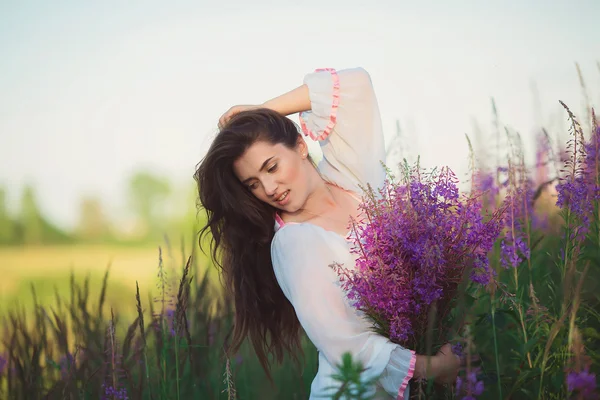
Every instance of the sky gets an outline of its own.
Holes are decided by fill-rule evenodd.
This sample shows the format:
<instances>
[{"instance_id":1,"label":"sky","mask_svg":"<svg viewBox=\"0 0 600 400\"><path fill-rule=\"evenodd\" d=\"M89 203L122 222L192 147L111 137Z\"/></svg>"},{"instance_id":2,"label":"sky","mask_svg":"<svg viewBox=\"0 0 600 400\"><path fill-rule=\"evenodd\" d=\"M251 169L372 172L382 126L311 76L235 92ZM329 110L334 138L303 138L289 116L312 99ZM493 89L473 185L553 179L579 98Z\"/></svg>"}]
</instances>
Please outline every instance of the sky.
<instances>
[{"instance_id":1,"label":"sky","mask_svg":"<svg viewBox=\"0 0 600 400\"><path fill-rule=\"evenodd\" d=\"M164 175L183 186L190 185L193 173L217 130L218 117L232 105L260 103L301 85L304 75L324 66L339 69L361 66L370 73L380 106L386 138L390 143L399 122L409 156L420 155L423 167L448 165L461 177L466 174L468 149L465 134L473 135L476 122L487 133L492 125L491 98L495 101L502 125L519 132L532 152L535 134L543 124L566 136L566 115L558 101L563 100L581 117L583 97L574 63L579 63L593 103L600 104L600 1L557 2L532 0L448 1L336 1L268 2L259 0L218 2L198 1L63 2L0 0L0 185L8 189L9 203L15 209L24 184L34 184L43 212L58 224L70 228L76 223L78 202L82 196L99 196L114 215L124 214L127 177L143 167Z\"/></svg>"}]
</instances>

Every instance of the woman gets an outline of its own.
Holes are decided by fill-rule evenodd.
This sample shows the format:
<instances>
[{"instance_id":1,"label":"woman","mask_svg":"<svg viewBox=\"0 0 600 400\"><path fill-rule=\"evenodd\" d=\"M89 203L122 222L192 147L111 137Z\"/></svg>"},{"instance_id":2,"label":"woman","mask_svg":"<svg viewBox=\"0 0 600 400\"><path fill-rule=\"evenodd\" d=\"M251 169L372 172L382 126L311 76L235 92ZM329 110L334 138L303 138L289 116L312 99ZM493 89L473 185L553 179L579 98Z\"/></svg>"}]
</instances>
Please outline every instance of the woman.
<instances>
[{"instance_id":1,"label":"woman","mask_svg":"<svg viewBox=\"0 0 600 400\"><path fill-rule=\"evenodd\" d=\"M431 359L404 348L373 332L367 320L349 304L331 266L334 262L353 267L356 257L350 251L349 218L359 219L360 185L381 186L386 178L381 162L385 160L384 141L378 105L368 73L361 68L338 71L330 69L318 70L305 76L303 85L261 105L232 107L219 120L220 130L196 173L201 203L208 213L208 222L202 233L209 229L213 236L212 255L222 269L227 288L234 299L236 310L232 352L248 335L265 370L268 374L267 355L273 355L280 363L285 352L298 354L301 327L319 351L319 368L311 387L311 399L329 396L336 391L336 382L331 377L344 352L349 352L366 367L365 379L378 377L376 390L400 398L408 398L408 380L429 376L442 383L454 381L460 362L447 344ZM304 134L319 142L323 153L323 161L316 167L308 154L307 146L294 123L284 116L298 112Z\"/></svg>"}]
</instances>

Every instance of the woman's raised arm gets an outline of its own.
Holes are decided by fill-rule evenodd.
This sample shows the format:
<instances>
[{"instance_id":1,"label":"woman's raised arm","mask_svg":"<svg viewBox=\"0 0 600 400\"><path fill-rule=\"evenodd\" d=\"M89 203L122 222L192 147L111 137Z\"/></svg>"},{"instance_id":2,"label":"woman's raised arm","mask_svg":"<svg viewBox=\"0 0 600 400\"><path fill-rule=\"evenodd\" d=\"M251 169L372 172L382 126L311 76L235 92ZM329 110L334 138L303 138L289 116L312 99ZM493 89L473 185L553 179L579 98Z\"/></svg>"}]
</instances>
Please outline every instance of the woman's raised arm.
<instances>
[{"instance_id":1,"label":"woman's raised arm","mask_svg":"<svg viewBox=\"0 0 600 400\"><path fill-rule=\"evenodd\" d=\"M306 84L304 84L290 91L258 105L237 105L232 107L222 115L219 121L219 127L221 127L234 115L242 111L260 108L267 108L275 111L285 116L301 112L309 111L311 109L311 105L308 88Z\"/></svg>"},{"instance_id":2,"label":"woman's raised arm","mask_svg":"<svg viewBox=\"0 0 600 400\"><path fill-rule=\"evenodd\" d=\"M311 110L311 104L309 96L308 86L304 84L295 89L265 102L262 106L273 110L283 115L288 115Z\"/></svg>"},{"instance_id":3,"label":"woman's raised arm","mask_svg":"<svg viewBox=\"0 0 600 400\"><path fill-rule=\"evenodd\" d=\"M354 68L337 71L328 68L317 70L304 76L303 85L259 105L242 105L234 106L224 113L219 122L221 127L235 114L242 111L266 107L286 116L297 112L303 133L320 144L323 155L323 162L319 166L319 170L325 178L349 190L360 192L360 186L370 185L379 189L385 178L385 170L381 165L386 156L381 118L377 101L369 73L362 68Z\"/></svg>"}]
</instances>

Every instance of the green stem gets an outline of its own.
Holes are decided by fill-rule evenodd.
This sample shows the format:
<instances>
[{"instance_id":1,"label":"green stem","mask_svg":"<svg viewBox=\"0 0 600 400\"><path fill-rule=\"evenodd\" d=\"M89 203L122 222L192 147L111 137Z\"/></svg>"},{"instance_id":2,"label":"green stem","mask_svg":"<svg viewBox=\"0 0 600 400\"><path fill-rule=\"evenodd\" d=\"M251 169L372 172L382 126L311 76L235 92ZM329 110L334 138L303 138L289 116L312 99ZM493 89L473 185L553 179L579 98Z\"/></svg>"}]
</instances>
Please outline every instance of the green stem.
<instances>
[{"instance_id":1,"label":"green stem","mask_svg":"<svg viewBox=\"0 0 600 400\"><path fill-rule=\"evenodd\" d=\"M491 299L492 307L492 312L491 310L492 318L493 335L494 343L495 361L498 387L499 395L500 400L502 400L502 391L501 384L500 369L498 351L498 345L496 329L495 318L495 290Z\"/></svg>"},{"instance_id":2,"label":"green stem","mask_svg":"<svg viewBox=\"0 0 600 400\"><path fill-rule=\"evenodd\" d=\"M167 330L169 325L165 326L164 319L164 312L162 317L161 315L161 328L162 342L163 340L161 352L162 358L161 363L161 385L162 399L168 399L167 392L167 382L166 377L167 365L167 348L168 338L166 332L166 328Z\"/></svg>"},{"instance_id":3,"label":"green stem","mask_svg":"<svg viewBox=\"0 0 600 400\"><path fill-rule=\"evenodd\" d=\"M143 351L144 361L144 365L146 376L149 393L152 393L152 389L151 384L149 372L148 362L147 355L146 347L145 346Z\"/></svg>"},{"instance_id":4,"label":"green stem","mask_svg":"<svg viewBox=\"0 0 600 400\"><path fill-rule=\"evenodd\" d=\"M563 267L561 271L562 276L560 277L564 280L566 273L568 258L568 254L570 241L571 231L571 214L569 209L568 207L566 211L565 226L566 234L565 241L564 258Z\"/></svg>"},{"instance_id":5,"label":"green stem","mask_svg":"<svg viewBox=\"0 0 600 400\"><path fill-rule=\"evenodd\" d=\"M180 382L179 372L179 368L178 349L179 345L178 340L178 332L175 332L175 359L176 379L176 383L177 399L179 400L180 398L180 385L179 380Z\"/></svg>"}]
</instances>

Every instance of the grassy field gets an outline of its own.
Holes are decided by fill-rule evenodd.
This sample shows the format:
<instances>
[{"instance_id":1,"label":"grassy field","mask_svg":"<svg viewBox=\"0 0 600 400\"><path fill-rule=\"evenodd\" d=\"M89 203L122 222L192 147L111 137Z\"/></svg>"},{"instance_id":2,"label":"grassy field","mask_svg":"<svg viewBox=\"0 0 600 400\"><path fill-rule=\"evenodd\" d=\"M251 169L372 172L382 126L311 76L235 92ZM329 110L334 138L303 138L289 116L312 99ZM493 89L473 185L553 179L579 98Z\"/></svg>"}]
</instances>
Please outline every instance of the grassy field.
<instances>
[{"instance_id":1,"label":"grassy field","mask_svg":"<svg viewBox=\"0 0 600 400\"><path fill-rule=\"evenodd\" d=\"M237 352L228 351L235 306L218 285L215 268L207 269L207 258L194 247L166 246L161 250L157 247L82 246L0 248L0 399L159 399L306 399L317 368L317 350L304 335L302 345L306 357L298 367L287 356L282 364L272 367L273 383L268 380L247 340ZM596 127L587 141L573 115L572 139L566 144L566 161L547 155L547 160L527 169L518 139L509 137L516 144L508 155L508 166L481 172L479 187L474 188L485 207L506 210L502 219L503 233L488 256L492 272L487 286L467 284L464 307L455 309L465 323L454 339L463 346L466 364L459 374L460 385L441 387L411 381L411 391L418 399L551 399L582 398L599 392L596 378L600 371L600 127ZM551 162L564 164L564 169L557 168L560 185L549 187L546 179L534 181L536 169ZM17 302L24 307L15 312ZM104 280L108 265L110 276Z\"/></svg>"},{"instance_id":2,"label":"grassy field","mask_svg":"<svg viewBox=\"0 0 600 400\"><path fill-rule=\"evenodd\" d=\"M28 309L33 305L31 290L33 284L40 304L54 304L56 289L65 297L69 292L71 272L77 282L82 283L87 276L90 281L90 295L96 298L108 267L109 269L109 284L107 292L107 306L118 305L120 311L128 314L135 311L135 290L137 281L143 296L156 288L156 273L159 260L158 247L131 247L103 245L61 245L57 246L13 247L0 248L0 316L18 303ZM163 258L167 271L175 266L179 269L182 263L181 256L165 252Z\"/></svg>"}]
</instances>

